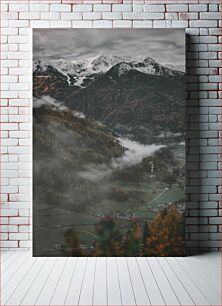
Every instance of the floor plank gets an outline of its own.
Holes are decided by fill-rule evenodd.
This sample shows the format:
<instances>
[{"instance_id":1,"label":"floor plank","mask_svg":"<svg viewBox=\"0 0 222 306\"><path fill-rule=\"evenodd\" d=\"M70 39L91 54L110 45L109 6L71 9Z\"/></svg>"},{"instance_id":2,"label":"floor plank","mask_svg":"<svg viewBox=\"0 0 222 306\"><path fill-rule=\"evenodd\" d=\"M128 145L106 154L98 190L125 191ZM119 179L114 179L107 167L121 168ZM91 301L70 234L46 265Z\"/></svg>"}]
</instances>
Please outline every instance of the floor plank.
<instances>
[{"instance_id":1,"label":"floor plank","mask_svg":"<svg viewBox=\"0 0 222 306\"><path fill-rule=\"evenodd\" d=\"M22 254L16 262L7 269L6 273L2 272L1 278L2 278L1 286L1 290L3 289L12 278L15 275L22 269L25 262L30 258L29 255L29 254L24 253L26 254Z\"/></svg>"},{"instance_id":2,"label":"floor plank","mask_svg":"<svg viewBox=\"0 0 222 306\"><path fill-rule=\"evenodd\" d=\"M38 276L38 274L46 263L46 260L42 258L38 258L34 264L19 284L10 296L6 303L6 305L20 305L24 297L37 276Z\"/></svg>"},{"instance_id":3,"label":"floor plank","mask_svg":"<svg viewBox=\"0 0 222 306\"><path fill-rule=\"evenodd\" d=\"M151 304L152 305L165 305L165 302L163 298L162 294L151 270L146 259L146 258L141 257L143 258L137 258L137 260L138 266L141 272L148 294Z\"/></svg>"},{"instance_id":4,"label":"floor plank","mask_svg":"<svg viewBox=\"0 0 222 306\"><path fill-rule=\"evenodd\" d=\"M180 304L177 296L174 290L165 275L161 268L157 259L155 258L147 258L147 261L154 275L154 276L166 303L166 304L173 305L178 305Z\"/></svg>"},{"instance_id":5,"label":"floor plank","mask_svg":"<svg viewBox=\"0 0 222 306\"><path fill-rule=\"evenodd\" d=\"M51 301L50 305L64 305L65 301L69 288L70 283L76 266L77 258L68 258L64 269L62 273L56 288L52 298Z\"/></svg>"},{"instance_id":6,"label":"floor plank","mask_svg":"<svg viewBox=\"0 0 222 306\"><path fill-rule=\"evenodd\" d=\"M102 257L103 258L97 258L96 262L95 273L94 289L93 296L93 305L107 305L107 265L106 258Z\"/></svg>"},{"instance_id":7,"label":"floor plank","mask_svg":"<svg viewBox=\"0 0 222 306\"><path fill-rule=\"evenodd\" d=\"M10 281L4 287L1 292L1 301L3 305L4 305L16 289L23 281L25 277L29 272L31 269L35 264L37 259L32 260L34 259L29 258L22 266L18 269L16 274L14 274ZM4 281L3 282L4 284ZM24 292L23 293L24 295Z\"/></svg>"},{"instance_id":8,"label":"floor plank","mask_svg":"<svg viewBox=\"0 0 222 306\"><path fill-rule=\"evenodd\" d=\"M2 252L1 250L0 252L0 262L2 263L8 259L9 257L14 255L15 256L14 252L7 251L9 252L6 251Z\"/></svg>"},{"instance_id":9,"label":"floor plank","mask_svg":"<svg viewBox=\"0 0 222 306\"><path fill-rule=\"evenodd\" d=\"M122 305L136 305L135 295L134 292L131 281L127 264L126 259L127 258L117 258L118 275L120 284L122 301Z\"/></svg>"},{"instance_id":10,"label":"floor plank","mask_svg":"<svg viewBox=\"0 0 222 306\"><path fill-rule=\"evenodd\" d=\"M211 270L215 275L215 276L218 275L218 269L221 265L221 257L222 255L216 256L216 255L212 253L208 253L206 257L206 255L203 255L195 256L196 259L199 260L200 263L203 264L205 263L205 266L209 266Z\"/></svg>"},{"instance_id":11,"label":"floor plank","mask_svg":"<svg viewBox=\"0 0 222 306\"><path fill-rule=\"evenodd\" d=\"M190 266L189 262L185 261L182 259L178 260L177 258L176 260L184 271L190 276L195 283L198 288L204 297L205 297L209 304L215 305L219 305L220 303L220 298L219 294L217 294L216 290L213 288L202 278L200 273L199 272L197 273L194 268Z\"/></svg>"},{"instance_id":12,"label":"floor plank","mask_svg":"<svg viewBox=\"0 0 222 306\"><path fill-rule=\"evenodd\" d=\"M195 258L197 257L190 257L189 259L189 263L195 271L200 273L201 277L207 281L210 286L215 289L218 294L222 293L221 292L221 273L220 264L218 267L217 273L214 273L211 268L211 265L206 265L201 261L197 259Z\"/></svg>"},{"instance_id":13,"label":"floor plank","mask_svg":"<svg viewBox=\"0 0 222 306\"><path fill-rule=\"evenodd\" d=\"M78 305L92 305L93 301L93 293L95 276L96 258L92 257L93 258L88 258L88 259L85 272L81 290L80 295L79 301Z\"/></svg>"},{"instance_id":14,"label":"floor plank","mask_svg":"<svg viewBox=\"0 0 222 306\"><path fill-rule=\"evenodd\" d=\"M64 269L67 258L59 258L56 263L51 272L47 281L41 291L36 301L35 305L50 305L51 300L58 282L61 276L63 269Z\"/></svg>"},{"instance_id":15,"label":"floor plank","mask_svg":"<svg viewBox=\"0 0 222 306\"><path fill-rule=\"evenodd\" d=\"M15 264L16 264L16 260L23 255L22 252L16 252L12 255L14 256L11 256L8 258L7 259L4 264L5 265L2 265L1 273L5 273L9 267Z\"/></svg>"},{"instance_id":16,"label":"floor plank","mask_svg":"<svg viewBox=\"0 0 222 306\"><path fill-rule=\"evenodd\" d=\"M136 258L127 258L127 263L131 281L132 285L133 289L134 287L134 292L137 305L148 305L151 303L150 302L146 288L144 284L144 281L142 277L139 269L137 263Z\"/></svg>"},{"instance_id":17,"label":"floor plank","mask_svg":"<svg viewBox=\"0 0 222 306\"><path fill-rule=\"evenodd\" d=\"M181 305L195 305L194 300L193 302L192 298L187 291L178 277L174 272L169 264L164 257L157 259L159 263L161 268L172 288L173 288L176 295Z\"/></svg>"},{"instance_id":18,"label":"floor plank","mask_svg":"<svg viewBox=\"0 0 222 306\"><path fill-rule=\"evenodd\" d=\"M49 258L45 259L45 262L41 269L32 283L29 289L26 294L23 298L21 302L21 305L33 305L35 304L38 297L43 288L44 285L48 279L49 276L56 262L56 259L52 258Z\"/></svg>"},{"instance_id":19,"label":"floor plank","mask_svg":"<svg viewBox=\"0 0 222 306\"><path fill-rule=\"evenodd\" d=\"M117 258L108 257L107 260L107 295L108 305L122 305L122 302L120 288L120 284L118 275L117 264Z\"/></svg>"},{"instance_id":20,"label":"floor plank","mask_svg":"<svg viewBox=\"0 0 222 306\"><path fill-rule=\"evenodd\" d=\"M166 260L168 261L175 274L178 275L181 281L184 285L185 286L187 291L196 305L209 305L208 301L206 299L203 295L199 290L195 283L193 282L192 278L188 275L184 271L175 259L176 258L167 258Z\"/></svg>"},{"instance_id":21,"label":"floor plank","mask_svg":"<svg viewBox=\"0 0 222 306\"><path fill-rule=\"evenodd\" d=\"M77 258L76 266L75 267L69 287L65 301L64 305L78 305L79 299L83 281L84 276L87 262L88 258Z\"/></svg>"}]
</instances>

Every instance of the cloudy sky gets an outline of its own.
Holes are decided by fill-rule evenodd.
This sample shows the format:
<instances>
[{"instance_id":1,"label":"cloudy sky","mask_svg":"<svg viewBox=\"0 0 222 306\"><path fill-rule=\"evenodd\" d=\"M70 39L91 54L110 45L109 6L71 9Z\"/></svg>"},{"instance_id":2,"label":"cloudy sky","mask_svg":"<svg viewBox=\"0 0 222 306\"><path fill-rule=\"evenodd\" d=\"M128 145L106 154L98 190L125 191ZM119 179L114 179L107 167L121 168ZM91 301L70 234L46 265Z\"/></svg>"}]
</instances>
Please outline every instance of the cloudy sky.
<instances>
[{"instance_id":1,"label":"cloudy sky","mask_svg":"<svg viewBox=\"0 0 222 306\"><path fill-rule=\"evenodd\" d=\"M80 60L84 58L94 57L101 54L106 55L125 55L135 57L139 56L146 57L148 56L153 58L161 64L168 64L176 66L185 66L185 34L184 29L34 29L33 45L33 49L34 59L55 59Z\"/></svg>"}]
</instances>

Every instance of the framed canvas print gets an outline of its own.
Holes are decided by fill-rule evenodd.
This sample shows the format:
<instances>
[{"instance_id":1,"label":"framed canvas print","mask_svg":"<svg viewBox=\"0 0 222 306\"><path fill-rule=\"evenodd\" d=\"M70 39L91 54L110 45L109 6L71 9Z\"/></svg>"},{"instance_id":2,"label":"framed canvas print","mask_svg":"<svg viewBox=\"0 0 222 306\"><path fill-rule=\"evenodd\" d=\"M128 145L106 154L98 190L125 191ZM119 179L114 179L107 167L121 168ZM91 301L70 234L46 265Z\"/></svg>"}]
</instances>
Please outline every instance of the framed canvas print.
<instances>
[{"instance_id":1,"label":"framed canvas print","mask_svg":"<svg viewBox=\"0 0 222 306\"><path fill-rule=\"evenodd\" d=\"M185 256L184 235L185 191L185 33L183 29L33 29L33 256Z\"/></svg>"}]
</instances>

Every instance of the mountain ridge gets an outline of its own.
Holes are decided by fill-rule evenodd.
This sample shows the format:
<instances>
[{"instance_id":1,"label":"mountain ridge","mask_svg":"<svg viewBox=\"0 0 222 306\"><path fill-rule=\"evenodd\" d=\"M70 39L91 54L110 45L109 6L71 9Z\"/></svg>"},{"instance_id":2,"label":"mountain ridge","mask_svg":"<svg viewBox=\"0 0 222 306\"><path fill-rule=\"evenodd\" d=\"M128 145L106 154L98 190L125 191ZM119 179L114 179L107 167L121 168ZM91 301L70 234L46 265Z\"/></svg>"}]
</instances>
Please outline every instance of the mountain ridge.
<instances>
[{"instance_id":1,"label":"mountain ridge","mask_svg":"<svg viewBox=\"0 0 222 306\"><path fill-rule=\"evenodd\" d=\"M151 74L164 76L169 77L181 77L185 74L182 72L160 64L150 57L140 58L134 58L127 56L109 56L99 55L97 57L77 62L78 61L67 61L62 59L58 60L53 60L46 62L39 59L34 61L33 68L34 72L39 73L43 73L51 69L55 69L64 76L66 77L69 86L73 86L84 87L87 85L86 80L88 78L92 80L98 75L107 73L111 69L117 65L122 63L122 66L129 67L134 70L147 74Z\"/></svg>"}]
</instances>

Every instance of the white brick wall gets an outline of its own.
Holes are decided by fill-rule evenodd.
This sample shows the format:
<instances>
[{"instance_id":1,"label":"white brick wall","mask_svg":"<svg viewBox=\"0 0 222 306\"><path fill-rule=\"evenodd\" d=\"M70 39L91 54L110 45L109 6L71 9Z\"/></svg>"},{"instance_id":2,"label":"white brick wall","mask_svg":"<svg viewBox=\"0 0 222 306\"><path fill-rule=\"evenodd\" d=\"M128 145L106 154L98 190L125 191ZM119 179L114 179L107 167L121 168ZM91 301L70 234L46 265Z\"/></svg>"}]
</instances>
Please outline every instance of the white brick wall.
<instances>
[{"instance_id":1,"label":"white brick wall","mask_svg":"<svg viewBox=\"0 0 222 306\"><path fill-rule=\"evenodd\" d=\"M219 248L221 244L221 213L220 209L221 191L220 133L222 88L221 83L221 33L220 29L221 9L220 0L110 0L49 0L40 1L32 0L27 0L16 3L12 1L1 1L1 141L1 214L0 223L2 248L24 248L31 247L31 122L31 54L32 46L31 27L42 27L88 28L135 27L186 27L187 37L187 130L187 203L186 232L187 246L195 250L199 248L214 250Z\"/></svg>"}]
</instances>

